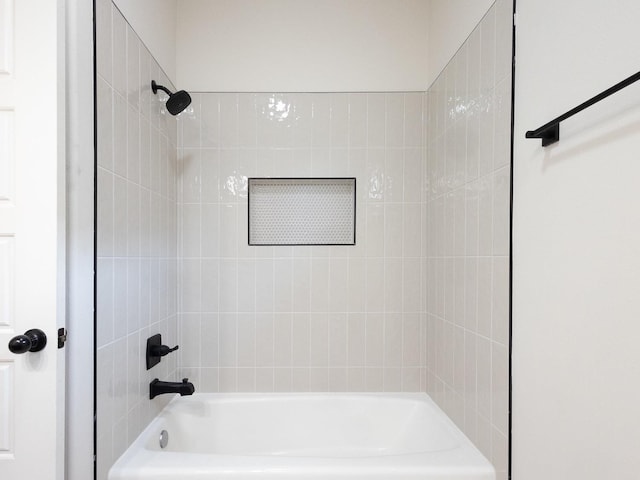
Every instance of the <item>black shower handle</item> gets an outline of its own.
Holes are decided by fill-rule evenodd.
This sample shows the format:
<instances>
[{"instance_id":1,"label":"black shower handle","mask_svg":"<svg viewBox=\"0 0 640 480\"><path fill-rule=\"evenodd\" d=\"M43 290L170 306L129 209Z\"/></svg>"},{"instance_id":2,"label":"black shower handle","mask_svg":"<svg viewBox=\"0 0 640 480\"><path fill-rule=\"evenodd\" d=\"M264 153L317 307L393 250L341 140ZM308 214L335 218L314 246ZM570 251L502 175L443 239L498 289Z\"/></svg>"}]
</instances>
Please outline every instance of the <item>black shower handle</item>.
<instances>
[{"instance_id":1,"label":"black shower handle","mask_svg":"<svg viewBox=\"0 0 640 480\"><path fill-rule=\"evenodd\" d=\"M178 349L179 347L177 344L175 347L171 348L165 345L161 345L159 346L155 345L151 347L151 355L157 357L162 357Z\"/></svg>"}]
</instances>

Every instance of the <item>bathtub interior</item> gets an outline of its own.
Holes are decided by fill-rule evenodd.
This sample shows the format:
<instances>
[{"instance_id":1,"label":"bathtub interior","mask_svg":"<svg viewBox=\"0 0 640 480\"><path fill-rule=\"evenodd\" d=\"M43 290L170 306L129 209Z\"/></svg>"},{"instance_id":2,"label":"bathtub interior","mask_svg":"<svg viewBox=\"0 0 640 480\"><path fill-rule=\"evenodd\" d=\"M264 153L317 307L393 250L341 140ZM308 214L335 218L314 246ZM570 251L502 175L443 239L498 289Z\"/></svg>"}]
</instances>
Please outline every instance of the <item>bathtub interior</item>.
<instances>
[{"instance_id":1,"label":"bathtub interior","mask_svg":"<svg viewBox=\"0 0 640 480\"><path fill-rule=\"evenodd\" d=\"M374 480L495 480L496 474L493 466L425 393L371 394L196 394L191 397L175 397L160 413L116 462L109 472L109 480L256 480L330 480L351 480L355 478ZM169 442L161 449L160 440L163 430Z\"/></svg>"},{"instance_id":2,"label":"bathtub interior","mask_svg":"<svg viewBox=\"0 0 640 480\"><path fill-rule=\"evenodd\" d=\"M460 442L443 421L425 402L414 399L359 395L264 395L231 396L213 401L204 401L198 396L172 403L160 416L161 428L169 432L170 440L164 451L227 455L262 455L320 457L358 457L411 454L447 450L459 447ZM152 436L145 446L151 450L160 450L159 444Z\"/></svg>"}]
</instances>

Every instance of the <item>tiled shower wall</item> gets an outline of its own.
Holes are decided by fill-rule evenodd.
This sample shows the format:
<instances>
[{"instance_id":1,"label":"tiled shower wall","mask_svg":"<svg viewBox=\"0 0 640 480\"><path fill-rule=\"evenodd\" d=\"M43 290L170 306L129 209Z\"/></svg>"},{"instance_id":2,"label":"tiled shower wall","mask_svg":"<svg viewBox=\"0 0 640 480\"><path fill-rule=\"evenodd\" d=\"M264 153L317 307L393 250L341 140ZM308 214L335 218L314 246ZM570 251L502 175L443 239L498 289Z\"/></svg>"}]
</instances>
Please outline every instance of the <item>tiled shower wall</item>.
<instances>
[{"instance_id":1,"label":"tiled shower wall","mask_svg":"<svg viewBox=\"0 0 640 480\"><path fill-rule=\"evenodd\" d=\"M510 180L512 1L498 0L429 90L426 127L427 161L426 210L428 222L426 241L427 271L426 294L427 324L427 391L496 467L499 479L507 479L508 424Z\"/></svg>"},{"instance_id":2,"label":"tiled shower wall","mask_svg":"<svg viewBox=\"0 0 640 480\"><path fill-rule=\"evenodd\" d=\"M97 5L97 122L98 127L97 246L97 403L98 479L103 480L112 464L169 399L148 400L148 384L156 376L164 380L176 379L177 357L170 356L152 370L146 372L144 355L147 336L161 332L166 343L173 345L177 342L177 286L176 119L165 112L162 101L150 91L151 79L172 87L155 61L117 9L107 0L98 0Z\"/></svg>"},{"instance_id":3,"label":"tiled shower wall","mask_svg":"<svg viewBox=\"0 0 640 480\"><path fill-rule=\"evenodd\" d=\"M426 329L421 302L422 285L421 256L423 216L421 198L423 143L423 93L353 94L203 94L194 94L192 108L179 120L179 158L181 185L179 213L180 301L180 375L192 378L199 391L420 391L426 385ZM247 177L357 177L356 246L248 246Z\"/></svg>"}]
</instances>

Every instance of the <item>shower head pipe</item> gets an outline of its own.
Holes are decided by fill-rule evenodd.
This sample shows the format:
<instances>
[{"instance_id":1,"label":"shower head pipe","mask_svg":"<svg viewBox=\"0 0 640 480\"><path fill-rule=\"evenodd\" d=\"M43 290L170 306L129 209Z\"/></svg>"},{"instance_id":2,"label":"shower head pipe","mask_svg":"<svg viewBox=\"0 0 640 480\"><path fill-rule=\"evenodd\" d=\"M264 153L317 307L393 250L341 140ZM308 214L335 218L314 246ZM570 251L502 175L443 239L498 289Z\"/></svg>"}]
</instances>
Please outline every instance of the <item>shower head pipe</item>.
<instances>
[{"instance_id":1,"label":"shower head pipe","mask_svg":"<svg viewBox=\"0 0 640 480\"><path fill-rule=\"evenodd\" d=\"M165 87L156 83L153 79L151 83L152 91L156 95L158 90L162 90L170 96L174 94L173 93Z\"/></svg>"}]
</instances>

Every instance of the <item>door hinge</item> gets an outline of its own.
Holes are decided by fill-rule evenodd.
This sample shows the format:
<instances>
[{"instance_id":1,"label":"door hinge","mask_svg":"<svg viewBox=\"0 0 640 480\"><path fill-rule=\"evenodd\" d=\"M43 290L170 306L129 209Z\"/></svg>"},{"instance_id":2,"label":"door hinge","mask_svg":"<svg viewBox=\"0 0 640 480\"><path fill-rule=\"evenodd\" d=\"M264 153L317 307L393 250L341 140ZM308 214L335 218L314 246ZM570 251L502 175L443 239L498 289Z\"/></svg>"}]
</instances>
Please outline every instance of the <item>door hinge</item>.
<instances>
[{"instance_id":1,"label":"door hinge","mask_svg":"<svg viewBox=\"0 0 640 480\"><path fill-rule=\"evenodd\" d=\"M59 328L58 331L58 349L60 349L64 347L67 339L67 330L64 328Z\"/></svg>"}]
</instances>

